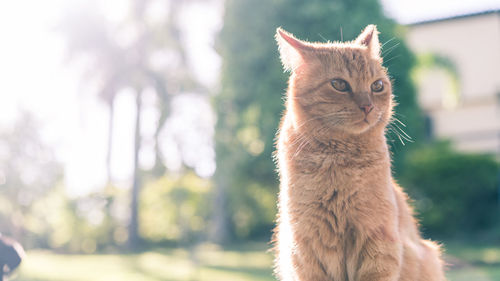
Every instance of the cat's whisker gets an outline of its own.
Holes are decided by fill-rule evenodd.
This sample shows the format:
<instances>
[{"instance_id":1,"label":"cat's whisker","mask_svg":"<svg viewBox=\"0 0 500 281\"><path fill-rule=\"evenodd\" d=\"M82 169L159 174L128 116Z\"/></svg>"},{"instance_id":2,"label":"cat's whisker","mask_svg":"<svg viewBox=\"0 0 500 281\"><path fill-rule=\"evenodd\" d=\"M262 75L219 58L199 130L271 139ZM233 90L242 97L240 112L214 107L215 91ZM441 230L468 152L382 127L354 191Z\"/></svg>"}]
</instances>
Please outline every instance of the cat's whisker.
<instances>
[{"instance_id":1,"label":"cat's whisker","mask_svg":"<svg viewBox=\"0 0 500 281\"><path fill-rule=\"evenodd\" d=\"M325 37L320 34L322 33L318 33L318 34L325 42L329 42L328 41Z\"/></svg>"},{"instance_id":2,"label":"cat's whisker","mask_svg":"<svg viewBox=\"0 0 500 281\"><path fill-rule=\"evenodd\" d=\"M392 38L388 40L383 44L382 44L380 48L383 49L384 46L393 40L397 38L396 37L392 37Z\"/></svg>"},{"instance_id":3,"label":"cat's whisker","mask_svg":"<svg viewBox=\"0 0 500 281\"><path fill-rule=\"evenodd\" d=\"M304 140L297 148L294 154L293 153L293 157L296 157L308 143L308 139L304 139Z\"/></svg>"},{"instance_id":4,"label":"cat's whisker","mask_svg":"<svg viewBox=\"0 0 500 281\"><path fill-rule=\"evenodd\" d=\"M406 118L406 116L400 113L394 112L393 115L397 115L403 117L401 118Z\"/></svg>"},{"instance_id":5,"label":"cat's whisker","mask_svg":"<svg viewBox=\"0 0 500 281\"><path fill-rule=\"evenodd\" d=\"M323 116L316 116L318 117L314 117L303 122L298 125L296 129L300 129L304 126L311 122L312 121L324 118Z\"/></svg>"},{"instance_id":6,"label":"cat's whisker","mask_svg":"<svg viewBox=\"0 0 500 281\"><path fill-rule=\"evenodd\" d=\"M391 124L391 125L396 127L400 131L407 137L410 139L412 139L404 130L395 123L392 121L395 121L402 125L404 127L406 127L406 125L397 118L396 117L392 117Z\"/></svg>"},{"instance_id":7,"label":"cat's whisker","mask_svg":"<svg viewBox=\"0 0 500 281\"><path fill-rule=\"evenodd\" d=\"M334 117L339 117L339 119L342 118L349 117L351 113L349 112L336 112L325 115L319 116L314 117L300 123L298 127L295 129L299 129L306 125L310 122L316 120L329 118Z\"/></svg>"},{"instance_id":8,"label":"cat's whisker","mask_svg":"<svg viewBox=\"0 0 500 281\"><path fill-rule=\"evenodd\" d=\"M413 141L411 137L411 136L408 135L405 131L400 128L401 127L396 126L396 127L403 135L404 136L408 139L408 140Z\"/></svg>"},{"instance_id":9,"label":"cat's whisker","mask_svg":"<svg viewBox=\"0 0 500 281\"><path fill-rule=\"evenodd\" d=\"M395 123L394 122L394 121L399 123L402 126L406 128L406 125L400 120L397 117L393 116L392 116L390 125L394 127L395 127L395 129L402 133L405 137L406 140L407 138L407 141L413 142L413 139L400 127Z\"/></svg>"},{"instance_id":10,"label":"cat's whisker","mask_svg":"<svg viewBox=\"0 0 500 281\"><path fill-rule=\"evenodd\" d=\"M395 134L403 145L405 145L405 141L404 143L403 139L398 131L393 128L392 127L391 125L390 127L389 127L392 132L395 133Z\"/></svg>"},{"instance_id":11,"label":"cat's whisker","mask_svg":"<svg viewBox=\"0 0 500 281\"><path fill-rule=\"evenodd\" d=\"M297 147L292 157L296 157L310 142L309 141L314 137L312 136L308 136L304 134L300 134L299 137L290 144L291 146L295 145L300 142L300 143ZM316 129L316 133L320 135L326 131L332 130L331 129L331 127L340 124L344 120L336 120L335 122L327 124L325 124Z\"/></svg>"},{"instance_id":12,"label":"cat's whisker","mask_svg":"<svg viewBox=\"0 0 500 281\"><path fill-rule=\"evenodd\" d=\"M291 146L297 145L296 144L304 141L305 140L309 139L309 136L304 132L300 133L299 131L298 136L294 141L290 143L290 147Z\"/></svg>"},{"instance_id":13,"label":"cat's whisker","mask_svg":"<svg viewBox=\"0 0 500 281\"><path fill-rule=\"evenodd\" d=\"M396 59L394 58L398 58L402 56L400 55L395 55L397 56L392 57L389 59L384 61L385 65L386 64L390 61Z\"/></svg>"},{"instance_id":14,"label":"cat's whisker","mask_svg":"<svg viewBox=\"0 0 500 281\"><path fill-rule=\"evenodd\" d=\"M289 144L292 146L295 145L300 142L305 141L303 140L307 139L307 136L304 134L300 134L299 137Z\"/></svg>"},{"instance_id":15,"label":"cat's whisker","mask_svg":"<svg viewBox=\"0 0 500 281\"><path fill-rule=\"evenodd\" d=\"M401 121L397 118L393 116L392 118L395 122L396 121L404 127L406 127L406 125Z\"/></svg>"},{"instance_id":16,"label":"cat's whisker","mask_svg":"<svg viewBox=\"0 0 500 281\"><path fill-rule=\"evenodd\" d=\"M391 132L399 138L400 138L400 133L391 125L393 124L388 124L387 128L389 133L390 132Z\"/></svg>"},{"instance_id":17,"label":"cat's whisker","mask_svg":"<svg viewBox=\"0 0 500 281\"><path fill-rule=\"evenodd\" d=\"M398 126L395 124L392 123L388 124L388 129L397 135L403 145L405 145L403 139L407 141L408 142L414 142L412 138L402 129Z\"/></svg>"},{"instance_id":18,"label":"cat's whisker","mask_svg":"<svg viewBox=\"0 0 500 281\"><path fill-rule=\"evenodd\" d=\"M383 51L382 52L382 56L385 56L389 54L400 45L400 43L396 43L396 44Z\"/></svg>"},{"instance_id":19,"label":"cat's whisker","mask_svg":"<svg viewBox=\"0 0 500 281\"><path fill-rule=\"evenodd\" d=\"M300 134L298 140L293 142L295 144L297 144L300 140L301 142L296 149L294 155L293 153L293 157L297 156L304 147L309 143L309 139L304 133Z\"/></svg>"}]
</instances>

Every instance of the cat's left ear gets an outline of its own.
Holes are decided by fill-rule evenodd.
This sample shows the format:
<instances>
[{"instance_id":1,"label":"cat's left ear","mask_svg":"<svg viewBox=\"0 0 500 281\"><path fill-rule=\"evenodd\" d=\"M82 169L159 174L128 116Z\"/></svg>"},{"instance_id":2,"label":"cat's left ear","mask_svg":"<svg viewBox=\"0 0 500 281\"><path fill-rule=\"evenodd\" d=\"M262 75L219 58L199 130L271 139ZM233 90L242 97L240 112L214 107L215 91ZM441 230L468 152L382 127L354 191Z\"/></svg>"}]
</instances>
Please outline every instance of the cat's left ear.
<instances>
[{"instance_id":1,"label":"cat's left ear","mask_svg":"<svg viewBox=\"0 0 500 281\"><path fill-rule=\"evenodd\" d=\"M379 33L375 25L371 24L366 27L360 35L356 38L355 43L367 47L373 57L378 58L380 58L380 45L378 35Z\"/></svg>"},{"instance_id":2,"label":"cat's left ear","mask_svg":"<svg viewBox=\"0 0 500 281\"><path fill-rule=\"evenodd\" d=\"M290 33L278 27L275 37L277 41L279 49L281 59L283 66L286 71L295 71L302 66L305 62L304 58L306 57L307 53L313 49L309 43L300 40L296 38Z\"/></svg>"}]
</instances>

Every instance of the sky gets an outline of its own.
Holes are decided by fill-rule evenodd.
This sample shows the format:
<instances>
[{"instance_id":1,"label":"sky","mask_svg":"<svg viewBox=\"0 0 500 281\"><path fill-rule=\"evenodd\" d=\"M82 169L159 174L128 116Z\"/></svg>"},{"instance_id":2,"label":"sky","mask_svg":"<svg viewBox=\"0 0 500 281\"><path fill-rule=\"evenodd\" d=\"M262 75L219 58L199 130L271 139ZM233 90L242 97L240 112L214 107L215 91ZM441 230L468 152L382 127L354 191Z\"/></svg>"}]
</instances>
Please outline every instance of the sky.
<instances>
[{"instance_id":1,"label":"sky","mask_svg":"<svg viewBox=\"0 0 500 281\"><path fill-rule=\"evenodd\" d=\"M14 1L0 1L0 113L0 129L12 126L21 111L31 111L41 124L40 130L45 142L54 148L58 159L65 167L65 184L70 195L79 196L103 186L106 180L105 163L107 130L106 123L108 112L82 80L82 68L68 62L63 38L54 30L55 23L68 5L85 3L84 0L18 0ZM193 69L199 80L208 87L216 87L221 62L213 47L215 34L222 24L222 1L199 1L184 12L183 17L189 22L187 39ZM500 8L499 0L382 0L385 12L399 22L404 24ZM132 174L133 126L135 111L133 93L123 92L116 101L116 126L113 145L112 174L115 181L127 187ZM215 121L208 99L199 99L193 94L175 101L176 112L168 124L172 131L183 130L182 125L193 126L202 124L206 135L200 135L194 130L187 130L185 140L211 138ZM210 139L204 141L202 147L197 143L190 143L191 147L200 147L184 154L176 148L171 135L165 134L162 144L162 150L170 155L167 165L172 169L179 168L181 158L195 166L195 170L202 176L211 176L215 169L215 156ZM111 21L118 21L124 16L127 7L119 0L104 0L99 2ZM145 106L150 108L144 116L144 137L151 136L155 120L154 97L146 98ZM141 165L146 168L151 165L154 156L151 145L146 144L141 154ZM150 16L154 18L159 15L153 10ZM203 110L193 110L192 103Z\"/></svg>"}]
</instances>

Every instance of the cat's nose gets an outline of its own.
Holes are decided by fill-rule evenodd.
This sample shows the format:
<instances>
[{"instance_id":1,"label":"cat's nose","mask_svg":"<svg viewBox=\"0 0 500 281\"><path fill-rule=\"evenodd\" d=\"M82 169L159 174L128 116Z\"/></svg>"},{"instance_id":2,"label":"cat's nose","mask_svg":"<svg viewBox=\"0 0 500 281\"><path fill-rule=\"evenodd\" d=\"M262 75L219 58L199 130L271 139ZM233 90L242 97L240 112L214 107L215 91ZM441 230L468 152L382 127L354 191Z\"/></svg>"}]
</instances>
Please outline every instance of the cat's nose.
<instances>
[{"instance_id":1,"label":"cat's nose","mask_svg":"<svg viewBox=\"0 0 500 281\"><path fill-rule=\"evenodd\" d=\"M364 111L366 115L372 111L374 107L373 104L369 103L371 104L360 106L360 109Z\"/></svg>"}]
</instances>

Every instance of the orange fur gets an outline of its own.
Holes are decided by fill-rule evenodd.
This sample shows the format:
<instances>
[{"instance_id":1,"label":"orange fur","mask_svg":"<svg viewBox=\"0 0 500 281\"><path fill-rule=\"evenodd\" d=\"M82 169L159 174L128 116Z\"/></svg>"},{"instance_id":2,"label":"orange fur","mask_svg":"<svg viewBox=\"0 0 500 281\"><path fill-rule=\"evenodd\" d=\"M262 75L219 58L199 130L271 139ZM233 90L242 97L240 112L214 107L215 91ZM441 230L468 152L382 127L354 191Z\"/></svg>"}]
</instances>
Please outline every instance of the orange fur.
<instances>
[{"instance_id":1,"label":"orange fur","mask_svg":"<svg viewBox=\"0 0 500 281\"><path fill-rule=\"evenodd\" d=\"M298 40L285 31L278 29L277 38L284 68L292 71L287 94L286 109L280 128L277 145L277 157L281 182L278 223L275 231L276 273L280 280L289 281L397 281L445 281L439 247L435 244L421 239L407 196L392 178L389 153L384 131L392 115L393 104L391 83L382 62L376 27L370 24L355 41L344 43L311 43ZM334 79L344 79L349 85L351 90L343 92L334 88L330 82ZM371 84L378 80L382 81L384 89L376 93Z\"/></svg>"}]
</instances>

